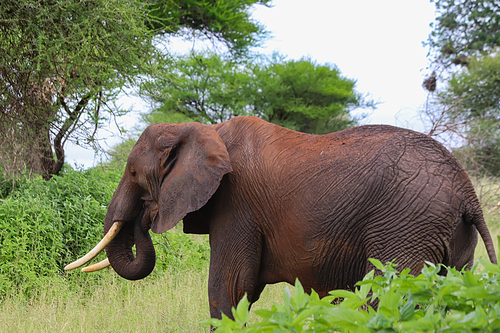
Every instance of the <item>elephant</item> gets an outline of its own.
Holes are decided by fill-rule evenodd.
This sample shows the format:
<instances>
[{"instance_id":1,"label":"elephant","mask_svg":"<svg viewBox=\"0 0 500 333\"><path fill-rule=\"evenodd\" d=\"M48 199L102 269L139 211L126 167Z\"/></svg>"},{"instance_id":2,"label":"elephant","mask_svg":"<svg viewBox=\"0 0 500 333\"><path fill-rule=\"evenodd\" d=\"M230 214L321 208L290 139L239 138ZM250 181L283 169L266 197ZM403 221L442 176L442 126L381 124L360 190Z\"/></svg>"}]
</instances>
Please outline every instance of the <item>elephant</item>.
<instances>
[{"instance_id":1,"label":"elephant","mask_svg":"<svg viewBox=\"0 0 500 333\"><path fill-rule=\"evenodd\" d=\"M104 223L104 240L85 257L67 267L71 269L86 263L104 248L112 268L121 276L133 280L146 277L155 266L155 251L148 231L162 233L172 228L183 219L183 232L197 234L209 234L210 256L208 287L211 318L221 318L222 313L232 318L231 310L246 293L251 304L257 300L266 285L281 282L294 283L297 277L307 292L313 289L322 297L335 289L351 289L374 267L368 259L374 258L383 262L394 261L399 269L409 268L412 274L419 274L426 261L458 268L471 267L479 233L485 244L490 261L496 263L495 250L477 197L470 179L455 157L437 141L421 133L387 125L365 125L325 135L306 134L284 128L252 116L237 116L219 124L209 125L199 123L155 124L146 128L129 155L123 176L109 204ZM131 251L135 243L136 255Z\"/></svg>"}]
</instances>

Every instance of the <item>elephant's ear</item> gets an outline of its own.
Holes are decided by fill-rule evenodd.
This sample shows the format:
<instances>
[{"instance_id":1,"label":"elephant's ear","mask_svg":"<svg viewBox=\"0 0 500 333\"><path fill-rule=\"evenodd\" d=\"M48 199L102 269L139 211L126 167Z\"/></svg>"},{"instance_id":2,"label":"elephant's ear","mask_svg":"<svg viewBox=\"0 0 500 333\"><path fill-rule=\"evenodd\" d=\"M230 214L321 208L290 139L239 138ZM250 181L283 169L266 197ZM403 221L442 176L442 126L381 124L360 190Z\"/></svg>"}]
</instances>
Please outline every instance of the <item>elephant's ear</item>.
<instances>
[{"instance_id":1,"label":"elephant's ear","mask_svg":"<svg viewBox=\"0 0 500 333\"><path fill-rule=\"evenodd\" d=\"M159 166L158 173L160 188L158 195L158 214L152 223L151 230L156 233L162 233L172 228L187 214L197 210L204 206L217 189L223 176L227 173L232 171L229 155L224 143L216 131L210 126L197 123L178 124L178 133L165 133L157 137L159 160Z\"/></svg>"}]
</instances>

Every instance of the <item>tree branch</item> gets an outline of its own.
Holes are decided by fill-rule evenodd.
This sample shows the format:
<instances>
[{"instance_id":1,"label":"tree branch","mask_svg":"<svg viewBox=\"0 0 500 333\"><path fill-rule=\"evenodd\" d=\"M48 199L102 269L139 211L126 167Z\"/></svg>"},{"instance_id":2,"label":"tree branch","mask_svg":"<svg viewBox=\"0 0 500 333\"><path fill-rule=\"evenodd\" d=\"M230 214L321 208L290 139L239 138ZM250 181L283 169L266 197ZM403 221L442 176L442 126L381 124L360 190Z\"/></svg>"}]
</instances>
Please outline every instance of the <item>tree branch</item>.
<instances>
[{"instance_id":1,"label":"tree branch","mask_svg":"<svg viewBox=\"0 0 500 333\"><path fill-rule=\"evenodd\" d=\"M89 93L82 98L78 103L74 111L71 112L66 105L66 109L65 109L69 116L64 122L59 131L55 136L53 144L56 156L56 160L52 170L50 174L57 174L61 170L64 163L64 146L62 143L63 138L64 138L72 126L77 121L90 100L92 95L93 94ZM61 102L65 104L64 100Z\"/></svg>"}]
</instances>

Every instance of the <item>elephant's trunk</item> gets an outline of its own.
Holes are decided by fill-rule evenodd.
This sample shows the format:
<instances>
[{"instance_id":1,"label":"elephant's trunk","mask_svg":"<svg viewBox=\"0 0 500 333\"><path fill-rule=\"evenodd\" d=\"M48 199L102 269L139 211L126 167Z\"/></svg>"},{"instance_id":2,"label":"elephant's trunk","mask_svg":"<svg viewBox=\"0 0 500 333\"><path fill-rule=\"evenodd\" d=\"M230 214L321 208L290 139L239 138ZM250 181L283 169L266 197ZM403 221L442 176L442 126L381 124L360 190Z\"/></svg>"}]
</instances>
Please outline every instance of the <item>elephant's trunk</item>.
<instances>
[{"instance_id":1,"label":"elephant's trunk","mask_svg":"<svg viewBox=\"0 0 500 333\"><path fill-rule=\"evenodd\" d=\"M141 279L150 274L154 267L156 258L153 244L149 234L151 226L151 219L156 217L158 210L157 204L141 199L142 193L136 184L132 184L123 177L108 207L104 225L104 238L95 248L82 258L68 265L65 269L73 269L81 266L88 262L105 248L108 259L97 264L87 267L84 271L91 272L107 266L108 262L119 275L127 279L134 280ZM135 255L133 250L135 244Z\"/></svg>"},{"instance_id":2,"label":"elephant's trunk","mask_svg":"<svg viewBox=\"0 0 500 333\"><path fill-rule=\"evenodd\" d=\"M126 222L118 234L106 248L107 256L112 267L121 277L131 280L142 279L151 273L155 265L155 251L148 229L144 230L143 226L149 226L150 223L143 221L143 219L149 219L149 211L142 210L134 220ZM106 221L104 229L105 233L111 227L112 221ZM133 247L135 245L135 254L134 256Z\"/></svg>"}]
</instances>

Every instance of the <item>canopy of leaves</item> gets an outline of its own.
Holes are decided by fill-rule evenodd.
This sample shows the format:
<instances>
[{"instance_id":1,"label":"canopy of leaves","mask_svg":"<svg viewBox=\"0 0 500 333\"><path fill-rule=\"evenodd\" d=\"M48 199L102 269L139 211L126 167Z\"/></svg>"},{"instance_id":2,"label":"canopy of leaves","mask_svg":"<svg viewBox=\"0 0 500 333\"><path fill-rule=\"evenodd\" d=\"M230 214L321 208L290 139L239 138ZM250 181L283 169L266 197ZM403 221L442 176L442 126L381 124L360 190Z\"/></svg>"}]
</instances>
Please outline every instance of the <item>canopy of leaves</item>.
<instances>
[{"instance_id":1,"label":"canopy of leaves","mask_svg":"<svg viewBox=\"0 0 500 333\"><path fill-rule=\"evenodd\" d=\"M256 46L265 34L263 26L251 19L251 6L258 4L268 6L272 0L218 0L214 1L208 0L154 0L148 2L149 17L148 27L159 33L175 33L185 37L203 35L212 40L216 39L224 43L235 53L241 53L245 51L251 46Z\"/></svg>"},{"instance_id":2,"label":"canopy of leaves","mask_svg":"<svg viewBox=\"0 0 500 333\"><path fill-rule=\"evenodd\" d=\"M253 88L248 85L253 84L251 73L248 69L238 63L213 53L202 54L198 55L194 53L171 60L167 59L158 64L158 76L151 81L145 83L141 86L143 95L151 99L157 106L153 113L146 115L144 119L149 123L168 120L168 122L197 121L212 124L224 121L234 116L249 114L247 93ZM168 118L158 118L159 113L168 113ZM171 121L171 117L178 117L177 121Z\"/></svg>"},{"instance_id":3,"label":"canopy of leaves","mask_svg":"<svg viewBox=\"0 0 500 333\"><path fill-rule=\"evenodd\" d=\"M463 109L462 116L465 119L471 119L477 117L488 117L494 115L498 115L500 108L500 56L485 56L471 58L467 69L453 75L449 83L448 93L459 99Z\"/></svg>"},{"instance_id":4,"label":"canopy of leaves","mask_svg":"<svg viewBox=\"0 0 500 333\"><path fill-rule=\"evenodd\" d=\"M438 97L442 105L447 105L447 110L443 119L446 123L460 125L466 133L466 143L462 149L455 149L455 153L460 157L465 167L472 171L479 169L481 174L500 175L500 65L500 57L496 56L471 57L468 68L454 74L449 81L446 89L440 93Z\"/></svg>"},{"instance_id":5,"label":"canopy of leaves","mask_svg":"<svg viewBox=\"0 0 500 333\"><path fill-rule=\"evenodd\" d=\"M64 144L69 140L79 143L93 145L95 131L104 118L104 112L114 112L108 105L124 85L131 82L139 73L144 73L154 51L151 41L152 36L146 33L144 5L139 1L96 0L92 1L55 1L51 0L37 1L29 0L13 1L7 0L2 2L0 17L0 77L1 86L0 107L1 143L8 158L14 156L47 178L59 172L64 162Z\"/></svg>"},{"instance_id":6,"label":"canopy of leaves","mask_svg":"<svg viewBox=\"0 0 500 333\"><path fill-rule=\"evenodd\" d=\"M427 43L436 52L434 61L448 66L452 63L462 65L467 65L469 57L495 51L500 44L500 3L495 0L435 0L437 15L435 24L431 25L433 29Z\"/></svg>"},{"instance_id":7,"label":"canopy of leaves","mask_svg":"<svg viewBox=\"0 0 500 333\"><path fill-rule=\"evenodd\" d=\"M157 107L143 118L147 124L155 122L198 121L210 124L221 122L238 115L253 115L283 126L300 131L321 134L351 127L357 123L357 119L350 114L351 110L358 107L374 107L375 103L368 101L354 90L355 81L342 77L338 69L330 65L319 65L308 59L287 61L277 56L269 60L234 61L215 54L208 53L192 54L158 64L163 75L142 85L142 94L150 99Z\"/></svg>"},{"instance_id":8,"label":"canopy of leaves","mask_svg":"<svg viewBox=\"0 0 500 333\"><path fill-rule=\"evenodd\" d=\"M320 65L308 58L287 61L280 57L275 55L269 63L254 67L254 75L256 76L258 93L253 100L254 112L266 120L288 128L308 133L323 134L340 130L354 126L358 124L357 119L351 115L350 111L357 108L375 108L375 103L371 101L366 101L364 97L355 91L356 81L343 77L337 67L328 64Z\"/></svg>"}]
</instances>

